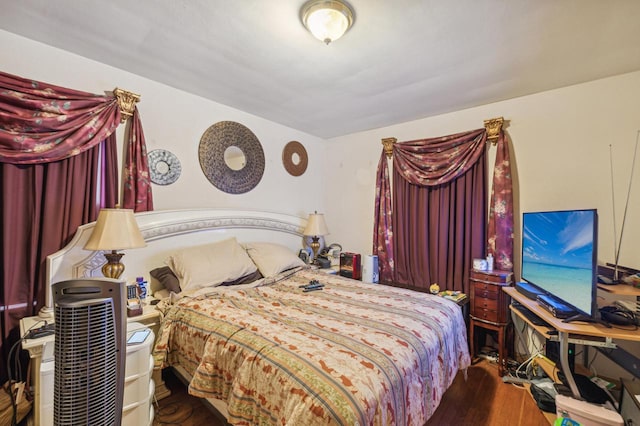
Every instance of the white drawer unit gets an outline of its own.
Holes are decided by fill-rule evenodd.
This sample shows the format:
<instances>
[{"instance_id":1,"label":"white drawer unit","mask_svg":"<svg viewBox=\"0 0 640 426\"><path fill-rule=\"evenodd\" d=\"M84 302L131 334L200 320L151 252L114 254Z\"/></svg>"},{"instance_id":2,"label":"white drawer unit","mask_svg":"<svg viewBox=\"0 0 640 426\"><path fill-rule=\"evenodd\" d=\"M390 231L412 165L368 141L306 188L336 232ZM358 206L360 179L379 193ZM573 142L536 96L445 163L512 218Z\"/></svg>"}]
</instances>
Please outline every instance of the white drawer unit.
<instances>
[{"instance_id":1,"label":"white drawer unit","mask_svg":"<svg viewBox=\"0 0 640 426\"><path fill-rule=\"evenodd\" d=\"M153 365L153 359L151 354L153 343L155 339L154 333L140 323L128 323L128 337L136 330L148 330L149 334L142 343L127 345L127 350L124 385L123 407L122 426L132 426L151 425L153 419L151 415L153 397L155 389L155 385L152 379Z\"/></svg>"},{"instance_id":2,"label":"white drawer unit","mask_svg":"<svg viewBox=\"0 0 640 426\"><path fill-rule=\"evenodd\" d=\"M137 330L149 330L149 333L141 343L127 345L124 385L122 426L151 426L154 417L153 400L155 385L152 378L153 370L153 359L151 353L155 338L154 333L142 324L130 321L127 325L127 338ZM55 365L53 357L48 355L49 349L53 347L53 336L48 336L45 345L43 341L42 358L38 373L38 387L36 391L40 397L38 398L39 406L35 408L39 414L35 420L36 424L43 426L53 425L54 409L53 405L54 383L54 371Z\"/></svg>"}]
</instances>

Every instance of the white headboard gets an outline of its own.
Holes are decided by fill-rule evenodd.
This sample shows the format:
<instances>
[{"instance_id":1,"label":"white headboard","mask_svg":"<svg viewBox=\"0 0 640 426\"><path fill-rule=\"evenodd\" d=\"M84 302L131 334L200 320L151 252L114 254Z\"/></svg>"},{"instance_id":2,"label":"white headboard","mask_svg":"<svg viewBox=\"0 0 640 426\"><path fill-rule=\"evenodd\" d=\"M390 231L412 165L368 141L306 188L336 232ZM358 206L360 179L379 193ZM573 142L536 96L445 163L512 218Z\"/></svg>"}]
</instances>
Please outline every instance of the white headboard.
<instances>
[{"instance_id":1,"label":"white headboard","mask_svg":"<svg viewBox=\"0 0 640 426\"><path fill-rule=\"evenodd\" d=\"M129 282L134 281L135 277L142 276L149 280L149 271L158 267L164 266L164 261L171 252L177 249L235 237L241 242L264 241L279 243L291 248L295 253L304 246L303 233L307 220L296 216L269 212L242 210L212 209L198 209L194 210L171 210L140 213L134 215L147 244L145 248L127 250L122 260L126 268L121 278ZM47 283L50 290L52 284L67 279L102 276L101 267L106 262L102 252L88 251L83 249L95 226L95 222L79 227L71 242L61 250L47 257ZM47 291L45 311L52 308L51 290Z\"/></svg>"}]
</instances>

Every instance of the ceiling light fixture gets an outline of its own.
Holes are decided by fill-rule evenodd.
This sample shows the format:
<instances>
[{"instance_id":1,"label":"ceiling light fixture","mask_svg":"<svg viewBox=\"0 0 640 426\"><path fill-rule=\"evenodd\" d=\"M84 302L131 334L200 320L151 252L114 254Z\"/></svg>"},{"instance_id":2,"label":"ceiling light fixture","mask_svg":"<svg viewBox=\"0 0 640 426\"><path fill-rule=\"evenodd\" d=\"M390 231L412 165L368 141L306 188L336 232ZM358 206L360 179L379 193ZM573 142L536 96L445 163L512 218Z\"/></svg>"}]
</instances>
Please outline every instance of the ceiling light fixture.
<instances>
[{"instance_id":1,"label":"ceiling light fixture","mask_svg":"<svg viewBox=\"0 0 640 426\"><path fill-rule=\"evenodd\" d=\"M353 24L354 20L354 13L352 9L348 4L341 0L311 0L304 4L301 10L301 18L304 25L316 38L322 41L327 45L338 39L348 31Z\"/></svg>"}]
</instances>

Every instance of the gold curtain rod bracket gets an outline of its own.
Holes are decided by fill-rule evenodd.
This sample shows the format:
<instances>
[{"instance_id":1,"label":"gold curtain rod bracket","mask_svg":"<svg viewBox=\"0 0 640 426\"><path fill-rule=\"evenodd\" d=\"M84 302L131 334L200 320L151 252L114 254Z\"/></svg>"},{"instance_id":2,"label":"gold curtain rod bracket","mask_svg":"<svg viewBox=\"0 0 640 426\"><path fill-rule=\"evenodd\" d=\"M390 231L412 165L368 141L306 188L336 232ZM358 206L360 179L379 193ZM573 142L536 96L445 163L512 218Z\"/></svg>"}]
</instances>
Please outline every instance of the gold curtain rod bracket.
<instances>
[{"instance_id":1,"label":"gold curtain rod bracket","mask_svg":"<svg viewBox=\"0 0 640 426\"><path fill-rule=\"evenodd\" d=\"M128 118L132 116L135 109L135 105L140 99L140 95L119 88L115 88L113 92L117 99L119 108L121 113L121 123L124 123Z\"/></svg>"},{"instance_id":2,"label":"gold curtain rod bracket","mask_svg":"<svg viewBox=\"0 0 640 426\"><path fill-rule=\"evenodd\" d=\"M497 143L504 121L503 117L499 117L491 119L484 120L484 126L487 132L487 140L494 145Z\"/></svg>"},{"instance_id":3,"label":"gold curtain rod bracket","mask_svg":"<svg viewBox=\"0 0 640 426\"><path fill-rule=\"evenodd\" d=\"M386 155L388 159L391 159L393 154L393 145L397 142L397 138L383 138L381 142L383 144L383 148Z\"/></svg>"}]
</instances>

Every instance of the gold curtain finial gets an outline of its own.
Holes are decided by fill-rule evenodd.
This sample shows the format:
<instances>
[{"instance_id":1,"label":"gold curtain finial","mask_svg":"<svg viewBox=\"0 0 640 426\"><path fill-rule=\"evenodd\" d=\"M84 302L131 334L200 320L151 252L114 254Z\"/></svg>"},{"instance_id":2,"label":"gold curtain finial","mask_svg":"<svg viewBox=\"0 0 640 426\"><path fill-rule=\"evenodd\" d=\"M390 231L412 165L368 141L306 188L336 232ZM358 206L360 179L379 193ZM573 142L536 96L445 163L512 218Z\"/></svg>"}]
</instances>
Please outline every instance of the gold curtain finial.
<instances>
[{"instance_id":1,"label":"gold curtain finial","mask_svg":"<svg viewBox=\"0 0 640 426\"><path fill-rule=\"evenodd\" d=\"M391 159L393 154L393 145L397 142L397 138L383 138L382 141L384 151L388 159Z\"/></svg>"},{"instance_id":2,"label":"gold curtain finial","mask_svg":"<svg viewBox=\"0 0 640 426\"><path fill-rule=\"evenodd\" d=\"M128 118L132 116L135 109L135 105L140 99L140 95L119 88L115 88L113 92L117 99L121 114L121 123L124 123Z\"/></svg>"},{"instance_id":3,"label":"gold curtain finial","mask_svg":"<svg viewBox=\"0 0 640 426\"><path fill-rule=\"evenodd\" d=\"M497 118L490 119L488 120L484 120L484 125L487 132L487 140L494 145L496 144L503 126L504 120L502 116Z\"/></svg>"}]
</instances>

